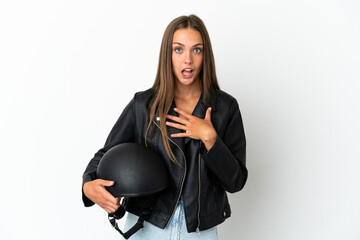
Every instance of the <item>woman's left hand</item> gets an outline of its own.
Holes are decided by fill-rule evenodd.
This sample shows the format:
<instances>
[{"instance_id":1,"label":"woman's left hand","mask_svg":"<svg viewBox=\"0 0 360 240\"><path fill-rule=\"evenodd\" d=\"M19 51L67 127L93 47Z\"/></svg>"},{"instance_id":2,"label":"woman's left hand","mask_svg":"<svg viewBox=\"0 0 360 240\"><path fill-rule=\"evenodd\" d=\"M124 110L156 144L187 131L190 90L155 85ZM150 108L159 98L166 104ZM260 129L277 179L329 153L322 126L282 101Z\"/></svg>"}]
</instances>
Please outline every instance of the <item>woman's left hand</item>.
<instances>
[{"instance_id":1,"label":"woman's left hand","mask_svg":"<svg viewBox=\"0 0 360 240\"><path fill-rule=\"evenodd\" d=\"M217 135L217 134L211 122L211 108L209 107L206 112L205 118L203 119L194 116L178 108L173 108L177 113L185 117L186 119L171 115L167 115L167 118L178 123L166 121L166 125L185 131L186 132L176 134L172 134L171 137L189 137L194 139L201 140L204 144L208 151L214 145Z\"/></svg>"}]
</instances>

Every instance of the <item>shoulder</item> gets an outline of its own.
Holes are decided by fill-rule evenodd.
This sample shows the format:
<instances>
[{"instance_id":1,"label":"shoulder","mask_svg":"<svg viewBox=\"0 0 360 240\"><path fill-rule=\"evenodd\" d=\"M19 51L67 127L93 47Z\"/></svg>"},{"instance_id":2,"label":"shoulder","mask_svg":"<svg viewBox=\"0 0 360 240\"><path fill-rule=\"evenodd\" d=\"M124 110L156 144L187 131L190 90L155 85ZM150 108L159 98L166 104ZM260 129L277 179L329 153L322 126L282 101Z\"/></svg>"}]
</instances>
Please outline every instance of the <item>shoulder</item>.
<instances>
[{"instance_id":1,"label":"shoulder","mask_svg":"<svg viewBox=\"0 0 360 240\"><path fill-rule=\"evenodd\" d=\"M148 89L143 91L135 92L133 100L134 106L136 109L147 110L151 104L151 102L155 94L155 91L151 88Z\"/></svg>"},{"instance_id":2,"label":"shoulder","mask_svg":"<svg viewBox=\"0 0 360 240\"><path fill-rule=\"evenodd\" d=\"M155 95L155 91L151 88L148 89L143 91L136 92L134 96L134 102L137 104L143 104L147 105L152 100L154 95Z\"/></svg>"},{"instance_id":3,"label":"shoulder","mask_svg":"<svg viewBox=\"0 0 360 240\"><path fill-rule=\"evenodd\" d=\"M219 109L227 109L230 107L238 107L237 99L228 93L222 90L217 90L215 91L216 103L216 108Z\"/></svg>"},{"instance_id":4,"label":"shoulder","mask_svg":"<svg viewBox=\"0 0 360 240\"><path fill-rule=\"evenodd\" d=\"M151 88L148 89L143 91L136 92L134 96L134 99L137 101L146 101L151 100L155 93L155 91Z\"/></svg>"},{"instance_id":5,"label":"shoulder","mask_svg":"<svg viewBox=\"0 0 360 240\"><path fill-rule=\"evenodd\" d=\"M216 93L219 99L223 100L221 101L231 102L236 101L235 97L234 97L228 93L222 90L216 90Z\"/></svg>"}]
</instances>

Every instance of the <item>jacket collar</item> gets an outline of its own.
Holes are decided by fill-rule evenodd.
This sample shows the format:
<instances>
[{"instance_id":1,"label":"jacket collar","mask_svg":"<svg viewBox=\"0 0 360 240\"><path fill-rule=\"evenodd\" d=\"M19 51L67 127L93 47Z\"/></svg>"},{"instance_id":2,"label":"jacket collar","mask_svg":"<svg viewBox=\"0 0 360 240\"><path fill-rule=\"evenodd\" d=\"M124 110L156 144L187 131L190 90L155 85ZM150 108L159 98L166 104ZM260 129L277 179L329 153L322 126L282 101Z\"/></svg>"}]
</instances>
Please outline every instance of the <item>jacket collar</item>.
<instances>
[{"instance_id":1,"label":"jacket collar","mask_svg":"<svg viewBox=\"0 0 360 240\"><path fill-rule=\"evenodd\" d=\"M167 126L166 125L167 129L168 138L180 147L185 154L185 144L189 142L192 139L187 137L185 138L175 138L171 137L172 134L181 133L181 130L171 127ZM202 119L204 119L207 108L204 101L203 97L203 93L202 93L193 111L192 115ZM212 112L216 112L216 103L217 91L216 93L211 96L213 96L210 103L210 107L212 108ZM170 115L179 116L177 112L174 111L175 106L176 107L175 103L174 99L168 113ZM159 117L157 112L155 121L159 123Z\"/></svg>"}]
</instances>

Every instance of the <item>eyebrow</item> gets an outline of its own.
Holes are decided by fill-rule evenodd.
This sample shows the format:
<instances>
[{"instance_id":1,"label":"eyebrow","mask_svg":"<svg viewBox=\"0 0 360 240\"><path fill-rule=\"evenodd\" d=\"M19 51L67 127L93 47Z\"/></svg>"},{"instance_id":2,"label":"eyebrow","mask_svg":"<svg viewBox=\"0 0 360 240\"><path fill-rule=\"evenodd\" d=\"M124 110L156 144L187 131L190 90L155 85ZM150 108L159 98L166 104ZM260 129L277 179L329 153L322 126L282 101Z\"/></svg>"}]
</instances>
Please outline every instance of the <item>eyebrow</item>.
<instances>
[{"instance_id":1,"label":"eyebrow","mask_svg":"<svg viewBox=\"0 0 360 240\"><path fill-rule=\"evenodd\" d=\"M183 44L178 42L174 42L173 44L177 44L182 46L186 46ZM198 43L194 45L193 46L193 47L201 45L204 45L202 43Z\"/></svg>"}]
</instances>

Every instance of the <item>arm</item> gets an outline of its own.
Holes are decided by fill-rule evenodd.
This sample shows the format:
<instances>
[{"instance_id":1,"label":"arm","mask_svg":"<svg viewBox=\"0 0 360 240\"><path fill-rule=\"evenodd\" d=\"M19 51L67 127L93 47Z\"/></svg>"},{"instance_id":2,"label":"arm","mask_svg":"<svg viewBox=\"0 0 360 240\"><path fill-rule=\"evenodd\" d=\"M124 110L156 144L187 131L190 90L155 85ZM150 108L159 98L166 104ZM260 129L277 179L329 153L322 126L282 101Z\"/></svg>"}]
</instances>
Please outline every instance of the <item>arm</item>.
<instances>
[{"instance_id":1,"label":"arm","mask_svg":"<svg viewBox=\"0 0 360 240\"><path fill-rule=\"evenodd\" d=\"M121 115L116 122L106 140L104 147L98 151L90 161L83 175L83 180L82 197L84 205L88 207L94 205L94 202L87 197L84 192L84 185L87 183L96 179L96 173L97 167L102 157L108 150L114 146L124 142L133 142L134 140L135 119L134 102L135 96L126 107L123 111Z\"/></svg>"},{"instance_id":2,"label":"arm","mask_svg":"<svg viewBox=\"0 0 360 240\"><path fill-rule=\"evenodd\" d=\"M207 167L219 180L225 190L232 193L241 190L244 186L246 182L248 174L246 167L246 141L243 126L241 115L237 101L235 99L229 108L230 116L226 129L222 138L218 135L213 146L205 153L201 155Z\"/></svg>"}]
</instances>

